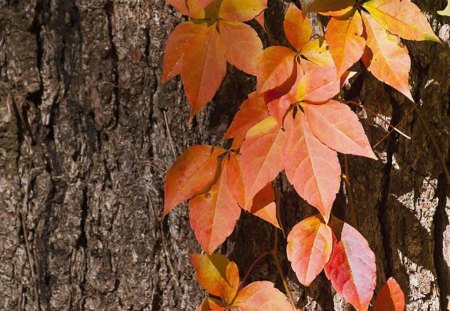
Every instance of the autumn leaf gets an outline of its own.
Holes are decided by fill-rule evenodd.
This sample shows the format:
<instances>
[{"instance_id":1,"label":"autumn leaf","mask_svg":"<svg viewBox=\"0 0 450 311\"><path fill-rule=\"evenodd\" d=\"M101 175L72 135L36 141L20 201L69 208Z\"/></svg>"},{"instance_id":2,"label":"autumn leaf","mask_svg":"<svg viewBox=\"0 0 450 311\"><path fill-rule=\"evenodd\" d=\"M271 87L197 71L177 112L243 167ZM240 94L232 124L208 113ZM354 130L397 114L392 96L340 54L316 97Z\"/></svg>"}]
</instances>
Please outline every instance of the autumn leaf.
<instances>
[{"instance_id":1,"label":"autumn leaf","mask_svg":"<svg viewBox=\"0 0 450 311\"><path fill-rule=\"evenodd\" d=\"M218 254L206 255L194 254L190 254L189 257L196 272L196 277L198 282L206 291L212 295L223 298L228 301L231 301L236 296L239 286L240 281L238 267L234 262L230 262L226 256Z\"/></svg>"},{"instance_id":2,"label":"autumn leaf","mask_svg":"<svg viewBox=\"0 0 450 311\"><path fill-rule=\"evenodd\" d=\"M375 311L403 311L405 308L405 299L404 294L402 290L399 285L394 278L390 277L384 285L378 295L375 302Z\"/></svg>"},{"instance_id":3,"label":"autumn leaf","mask_svg":"<svg viewBox=\"0 0 450 311\"><path fill-rule=\"evenodd\" d=\"M419 41L426 40L434 41L440 43L440 39L435 35L425 16L421 12L419 8L412 1L384 0L372 0L363 4L363 6L373 17L381 25L390 32L403 38L409 40L415 40Z\"/></svg>"},{"instance_id":4,"label":"autumn leaf","mask_svg":"<svg viewBox=\"0 0 450 311\"><path fill-rule=\"evenodd\" d=\"M263 50L263 46L261 41L256 32L253 28L246 24L238 22L231 22L223 21L219 23L219 28L220 38L222 42L222 46L225 50L225 56L230 63L239 69L249 74L256 75L257 71L257 61Z\"/></svg>"},{"instance_id":5,"label":"autumn leaf","mask_svg":"<svg viewBox=\"0 0 450 311\"><path fill-rule=\"evenodd\" d=\"M353 13L348 16L335 18L331 18L327 26L326 40L330 48L330 51L337 69L337 74L340 76L349 68L360 59L363 54L366 43L364 38L362 36L364 30L361 16L359 12L355 10Z\"/></svg>"},{"instance_id":6,"label":"autumn leaf","mask_svg":"<svg viewBox=\"0 0 450 311\"><path fill-rule=\"evenodd\" d=\"M311 283L323 269L329 260L332 251L333 243L333 238L331 228L324 223L320 216L316 215L305 219L296 225L289 234L287 238L287 256L290 261L300 283L308 287Z\"/></svg>"},{"instance_id":7,"label":"autumn leaf","mask_svg":"<svg viewBox=\"0 0 450 311\"><path fill-rule=\"evenodd\" d=\"M287 300L285 295L275 288L274 287L273 283L266 281L258 281L250 284L244 288L239 292L233 305L234 306L240 308L240 310L246 311L277 310L281 311L281 310L285 311L293 310L293 308Z\"/></svg>"},{"instance_id":8,"label":"autumn leaf","mask_svg":"<svg viewBox=\"0 0 450 311\"><path fill-rule=\"evenodd\" d=\"M367 35L367 46L362 58L363 62L369 71L379 80L391 86L403 94L412 101L414 101L409 87L409 74L411 65L411 61L407 49L397 37L388 33L368 14L363 12L362 16L364 22Z\"/></svg>"},{"instance_id":9,"label":"autumn leaf","mask_svg":"<svg viewBox=\"0 0 450 311\"><path fill-rule=\"evenodd\" d=\"M227 311L227 306L213 298L207 297L206 299L205 297L201 304L196 310L197 311Z\"/></svg>"},{"instance_id":10,"label":"autumn leaf","mask_svg":"<svg viewBox=\"0 0 450 311\"><path fill-rule=\"evenodd\" d=\"M247 210L254 215L270 223L277 228L280 228L277 217L277 212L275 200L275 195L274 190L271 184L269 184L256 194L252 201L247 204Z\"/></svg>"},{"instance_id":11,"label":"autumn leaf","mask_svg":"<svg viewBox=\"0 0 450 311\"><path fill-rule=\"evenodd\" d=\"M252 200L255 195L269 183L274 180L279 173L283 170L285 159L285 150L287 138L286 134L280 127L275 118L270 116L259 123L249 130L241 147L241 155L240 162L243 173L243 178L246 194L246 201Z\"/></svg>"},{"instance_id":12,"label":"autumn leaf","mask_svg":"<svg viewBox=\"0 0 450 311\"><path fill-rule=\"evenodd\" d=\"M296 100L299 102L322 103L327 102L331 98L337 95L340 90L340 77L336 73L336 68L334 67L319 67L313 68L305 73L305 74L300 80L296 87Z\"/></svg>"},{"instance_id":13,"label":"autumn leaf","mask_svg":"<svg viewBox=\"0 0 450 311\"><path fill-rule=\"evenodd\" d=\"M335 290L349 303L358 311L363 311L367 310L373 295L373 291L376 284L376 271L375 256L364 237L354 228L348 224L334 217L330 223L336 238L330 260L325 267L325 273L327 277L331 282Z\"/></svg>"},{"instance_id":14,"label":"autumn leaf","mask_svg":"<svg viewBox=\"0 0 450 311\"><path fill-rule=\"evenodd\" d=\"M260 57L259 56L257 71L257 91L259 95L264 92L275 88L283 84L291 75L294 69L294 65L295 53L289 48L278 46L273 46L264 50Z\"/></svg>"},{"instance_id":15,"label":"autumn leaf","mask_svg":"<svg viewBox=\"0 0 450 311\"><path fill-rule=\"evenodd\" d=\"M450 16L450 2L448 2L446 8L443 10L436 12L439 14L443 16Z\"/></svg>"},{"instance_id":16,"label":"autumn leaf","mask_svg":"<svg viewBox=\"0 0 450 311\"><path fill-rule=\"evenodd\" d=\"M293 4L291 4L288 9L286 13L283 25L286 36L291 45L298 51L301 51L304 46L309 42L312 34L312 26L309 20L306 15Z\"/></svg>"},{"instance_id":17,"label":"autumn leaf","mask_svg":"<svg viewBox=\"0 0 450 311\"><path fill-rule=\"evenodd\" d=\"M312 132L320 141L329 147L341 153L347 154L351 154L368 157L373 159L377 159L373 152L367 137L361 124L358 119L357 115L346 105L332 100L323 105L305 105L304 109L306 117Z\"/></svg>"},{"instance_id":18,"label":"autumn leaf","mask_svg":"<svg viewBox=\"0 0 450 311\"><path fill-rule=\"evenodd\" d=\"M234 198L232 191L228 187L227 167L230 160L226 157L222 160L221 169L221 174L217 181L207 193L199 195L189 201L190 217L190 224L203 250L210 254L216 250L234 230L236 223L240 216L241 209Z\"/></svg>"},{"instance_id":19,"label":"autumn leaf","mask_svg":"<svg viewBox=\"0 0 450 311\"><path fill-rule=\"evenodd\" d=\"M250 20L258 16L261 12L267 8L267 0L222 0L220 6L218 18L229 21L236 21L245 22Z\"/></svg>"},{"instance_id":20,"label":"autumn leaf","mask_svg":"<svg viewBox=\"0 0 450 311\"><path fill-rule=\"evenodd\" d=\"M165 196L164 215L170 212L171 209L186 200L191 198L197 194L208 191L214 181L218 166L218 157L227 151L220 148L216 148L211 146L199 145L191 147L178 157L166 175L165 184Z\"/></svg>"},{"instance_id":21,"label":"autumn leaf","mask_svg":"<svg viewBox=\"0 0 450 311\"><path fill-rule=\"evenodd\" d=\"M301 52L302 56L309 61L314 64L321 67L331 67L335 66L334 61L332 57L327 44L325 40L315 39L317 40L312 40L307 43L303 48ZM302 66L303 64L306 62L302 62Z\"/></svg>"},{"instance_id":22,"label":"autumn leaf","mask_svg":"<svg viewBox=\"0 0 450 311\"><path fill-rule=\"evenodd\" d=\"M310 6L309 10L315 12L320 12L320 14L328 16L342 16L349 13L353 8L356 4L354 0L338 0L340 1L332 0L315 0L313 4Z\"/></svg>"},{"instance_id":23,"label":"autumn leaf","mask_svg":"<svg viewBox=\"0 0 450 311\"><path fill-rule=\"evenodd\" d=\"M285 168L285 172L288 179L294 187L299 195L303 198L310 204L318 209L327 222L329 218L333 203L340 186L340 179L341 171L336 152L330 149L317 139L313 134L304 115L300 111L294 119L292 112L285 119L285 127L288 137L288 153Z\"/></svg>"}]
</instances>

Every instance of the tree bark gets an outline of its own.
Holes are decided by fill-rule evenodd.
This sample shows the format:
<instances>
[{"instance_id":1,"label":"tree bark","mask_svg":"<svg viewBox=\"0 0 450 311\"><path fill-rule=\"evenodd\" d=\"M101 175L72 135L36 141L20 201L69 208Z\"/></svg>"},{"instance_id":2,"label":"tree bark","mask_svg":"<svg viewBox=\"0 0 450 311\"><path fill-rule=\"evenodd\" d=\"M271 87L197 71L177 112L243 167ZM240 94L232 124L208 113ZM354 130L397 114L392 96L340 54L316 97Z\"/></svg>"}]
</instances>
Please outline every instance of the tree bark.
<instances>
[{"instance_id":1,"label":"tree bark","mask_svg":"<svg viewBox=\"0 0 450 311\"><path fill-rule=\"evenodd\" d=\"M0 310L194 310L205 295L196 282L186 254L201 251L190 228L186 206L179 206L163 221L162 214L164 176L177 156L194 143L221 145L221 138L239 105L254 88L255 80L230 66L226 78L212 103L189 124L189 109L179 77L163 85L161 81L163 48L170 32L183 18L162 0L0 0ZM444 0L415 1L427 14L434 29L445 44L408 42L412 63L411 82L418 109L398 93L376 80L362 67L357 67L358 75L341 96L345 100L357 101L382 115L411 139L393 133L387 137L386 124L379 118L357 109L372 144L385 139L374 148L379 161L348 157L349 187L343 186L334 207L334 213L357 228L367 239L377 258L377 290L391 275L398 280L407 297L407 310L445 310L450 289L450 189L442 165L428 132L429 128L448 166L450 159L450 58L449 19L435 13L446 5ZM245 214L233 234L220 250L238 263L242 274L260 253L272 246L275 231L271 226ZM323 274L308 289L300 286L285 257L285 245L281 243L279 251L289 284L299 305L309 310L352 310L332 289ZM314 210L301 201L282 176L275 182L281 197L282 222L287 230ZM286 44L281 27L285 3L281 0L269 0L268 27L265 43ZM258 264L249 280L269 279L282 288L273 262L267 259Z\"/></svg>"}]
</instances>

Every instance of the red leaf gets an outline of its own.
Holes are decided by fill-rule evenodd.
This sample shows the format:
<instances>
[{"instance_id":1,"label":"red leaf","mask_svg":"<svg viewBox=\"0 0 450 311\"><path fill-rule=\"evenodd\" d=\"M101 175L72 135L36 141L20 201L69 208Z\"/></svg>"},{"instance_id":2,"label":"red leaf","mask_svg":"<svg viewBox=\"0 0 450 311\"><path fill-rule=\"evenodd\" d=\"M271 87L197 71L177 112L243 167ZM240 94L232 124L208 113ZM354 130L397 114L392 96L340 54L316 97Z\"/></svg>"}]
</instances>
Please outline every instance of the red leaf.
<instances>
[{"instance_id":1,"label":"red leaf","mask_svg":"<svg viewBox=\"0 0 450 311\"><path fill-rule=\"evenodd\" d=\"M373 159L377 159L373 152L363 128L356 115L348 106L333 100L323 105L307 105L304 108L309 125L314 135L322 141L327 146L339 152L346 154L351 154L368 157Z\"/></svg>"},{"instance_id":2,"label":"red leaf","mask_svg":"<svg viewBox=\"0 0 450 311\"><path fill-rule=\"evenodd\" d=\"M239 146L244 139L249 129L251 128L261 121L268 117L268 112L265 100L264 99L264 94L258 96L255 92L250 94L247 100L242 103L239 110L235 116L229 128L225 134L223 139L228 139L232 138L236 141L238 141L237 145Z\"/></svg>"},{"instance_id":3,"label":"red leaf","mask_svg":"<svg viewBox=\"0 0 450 311\"><path fill-rule=\"evenodd\" d=\"M275 119L270 116L256 125L248 131L246 138L241 147L241 154L240 162L243 173L243 179L246 192L246 201L252 200L255 195L269 183L274 180L279 173L283 170L285 159L286 136L285 132L281 130L279 125Z\"/></svg>"},{"instance_id":4,"label":"red leaf","mask_svg":"<svg viewBox=\"0 0 450 311\"><path fill-rule=\"evenodd\" d=\"M196 310L197 311L227 311L227 306L221 303L221 302L209 297L208 297L204 299L201 304Z\"/></svg>"},{"instance_id":5,"label":"red leaf","mask_svg":"<svg viewBox=\"0 0 450 311\"><path fill-rule=\"evenodd\" d=\"M185 22L178 25L172 32L166 44L165 48L163 64L163 69L162 82L165 82L177 75L181 73L182 67L182 63L183 57L191 42L198 34L206 29L206 23L197 24L190 22Z\"/></svg>"},{"instance_id":6,"label":"red leaf","mask_svg":"<svg viewBox=\"0 0 450 311\"><path fill-rule=\"evenodd\" d=\"M402 290L399 285L394 278L390 277L384 285L378 295L375 302L375 311L403 311L405 308L405 299L404 294Z\"/></svg>"},{"instance_id":7,"label":"red leaf","mask_svg":"<svg viewBox=\"0 0 450 311\"><path fill-rule=\"evenodd\" d=\"M312 133L304 115L299 112L294 120L291 112L285 119L285 127L288 137L288 153L285 170L286 176L296 190L298 194L310 204L318 209L326 221L328 221L333 203L340 186L340 179L341 171L336 152L330 149L319 141Z\"/></svg>"},{"instance_id":8,"label":"red leaf","mask_svg":"<svg viewBox=\"0 0 450 311\"><path fill-rule=\"evenodd\" d=\"M218 89L226 73L226 60L220 43L219 36L216 30L216 26L212 25L200 33L191 41L187 50L183 58L183 63L181 75L183 82L186 94L192 106L191 118L197 113L211 100Z\"/></svg>"},{"instance_id":9,"label":"red leaf","mask_svg":"<svg viewBox=\"0 0 450 311\"><path fill-rule=\"evenodd\" d=\"M218 165L218 157L227 151L220 148L216 148L211 146L199 145L191 147L178 157L166 175L165 184L165 196L164 215L170 212L170 210L179 204L199 193L208 191L214 181Z\"/></svg>"},{"instance_id":10,"label":"red leaf","mask_svg":"<svg viewBox=\"0 0 450 311\"><path fill-rule=\"evenodd\" d=\"M249 74L256 75L257 71L257 61L263 50L263 45L255 30L248 25L240 22L231 22L223 21L219 23L219 31L223 46L225 50L225 55L228 61L239 69Z\"/></svg>"},{"instance_id":11,"label":"red leaf","mask_svg":"<svg viewBox=\"0 0 450 311\"><path fill-rule=\"evenodd\" d=\"M285 47L277 46L273 46L264 50L258 61L257 74L257 92L260 94L264 92L275 88L281 85L286 81L287 81L292 74L294 69L294 63L295 53L291 50Z\"/></svg>"},{"instance_id":12,"label":"red leaf","mask_svg":"<svg viewBox=\"0 0 450 311\"><path fill-rule=\"evenodd\" d=\"M199 284L209 293L215 296L223 298L227 301L231 302L231 301L235 296L238 290L240 281L238 267L234 262L230 262L226 256L218 254L206 255L194 254L190 254L189 257L196 272L196 277Z\"/></svg>"},{"instance_id":13,"label":"red leaf","mask_svg":"<svg viewBox=\"0 0 450 311\"><path fill-rule=\"evenodd\" d=\"M244 311L257 311L266 310L268 311L273 310L286 311L293 310L293 308L287 300L285 295L275 288L272 282L265 281L251 283L240 291L233 305L239 308Z\"/></svg>"},{"instance_id":14,"label":"red leaf","mask_svg":"<svg viewBox=\"0 0 450 311\"><path fill-rule=\"evenodd\" d=\"M333 239L332 230L322 221L321 216L312 216L302 221L296 225L288 235L287 256L292 265L293 270L295 271L298 279L303 285L308 286L324 268L330 257L332 251Z\"/></svg>"},{"instance_id":15,"label":"red leaf","mask_svg":"<svg viewBox=\"0 0 450 311\"><path fill-rule=\"evenodd\" d=\"M302 49L310 40L312 33L312 26L307 16L293 4L291 4L288 9L285 16L284 23L284 30L287 38L291 45L298 51L302 50Z\"/></svg>"},{"instance_id":16,"label":"red leaf","mask_svg":"<svg viewBox=\"0 0 450 311\"><path fill-rule=\"evenodd\" d=\"M228 187L227 178L228 169L227 168L229 162L228 158L223 158L221 167L222 167L220 176L216 183L213 185L208 193L199 195L189 202L190 214L190 224L195 233L197 239L205 252L212 254L226 239L234 230L236 223L239 218L241 210L233 196L233 194Z\"/></svg>"},{"instance_id":17,"label":"red leaf","mask_svg":"<svg viewBox=\"0 0 450 311\"><path fill-rule=\"evenodd\" d=\"M331 223L333 231L338 237L335 242L329 263L325 267L325 273L335 289L346 301L354 306L357 311L367 310L376 284L376 271L375 256L364 237L355 229L348 224L334 218Z\"/></svg>"}]
</instances>

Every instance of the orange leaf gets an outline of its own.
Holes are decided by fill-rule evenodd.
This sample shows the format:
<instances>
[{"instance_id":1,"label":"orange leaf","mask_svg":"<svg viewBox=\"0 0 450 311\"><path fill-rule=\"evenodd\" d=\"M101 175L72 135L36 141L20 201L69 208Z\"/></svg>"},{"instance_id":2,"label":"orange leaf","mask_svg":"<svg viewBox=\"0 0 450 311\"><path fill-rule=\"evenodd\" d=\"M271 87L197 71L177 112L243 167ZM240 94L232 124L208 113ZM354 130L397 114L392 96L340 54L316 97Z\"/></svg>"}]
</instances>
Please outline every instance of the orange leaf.
<instances>
[{"instance_id":1,"label":"orange leaf","mask_svg":"<svg viewBox=\"0 0 450 311\"><path fill-rule=\"evenodd\" d=\"M294 187L299 195L306 200L310 204L318 209L326 221L328 221L333 203L340 186L340 179L341 171L336 152L321 143L312 133L304 115L299 112L294 120L292 113L288 114L285 121L285 127L288 137L288 153L285 170L287 178Z\"/></svg>"},{"instance_id":2,"label":"orange leaf","mask_svg":"<svg viewBox=\"0 0 450 311\"><path fill-rule=\"evenodd\" d=\"M212 295L223 298L227 301L231 302L231 301L235 296L238 290L240 281L238 267L234 262L230 262L226 256L218 254L206 255L194 254L190 254L189 257L196 272L196 277L198 282L206 291Z\"/></svg>"},{"instance_id":3,"label":"orange leaf","mask_svg":"<svg viewBox=\"0 0 450 311\"><path fill-rule=\"evenodd\" d=\"M409 1L389 0L372 0L363 4L363 7L372 15L374 19L390 32L403 38L409 40L419 40L417 41L428 40L440 43L440 39L435 35L425 16L421 12L419 8L413 3Z\"/></svg>"},{"instance_id":4,"label":"orange leaf","mask_svg":"<svg viewBox=\"0 0 450 311\"><path fill-rule=\"evenodd\" d=\"M291 4L288 9L286 13L283 25L286 36L291 45L299 52L310 40L312 33L312 26L307 16L293 4Z\"/></svg>"},{"instance_id":5,"label":"orange leaf","mask_svg":"<svg viewBox=\"0 0 450 311\"><path fill-rule=\"evenodd\" d=\"M333 239L331 228L326 225L320 216L312 216L302 221L296 225L288 235L287 256L292 265L293 270L295 271L298 279L304 286L309 286L316 277L323 269L329 260L332 251Z\"/></svg>"},{"instance_id":6,"label":"orange leaf","mask_svg":"<svg viewBox=\"0 0 450 311\"><path fill-rule=\"evenodd\" d=\"M164 55L163 65L163 69L162 82L165 82L177 75L181 73L183 56L188 49L193 38L206 29L206 23L197 24L190 22L185 22L180 24L174 29L166 43Z\"/></svg>"},{"instance_id":7,"label":"orange leaf","mask_svg":"<svg viewBox=\"0 0 450 311\"><path fill-rule=\"evenodd\" d=\"M280 46L273 46L264 50L258 61L257 74L257 92L260 93L273 89L281 85L286 81L287 81L292 74L294 69L294 62L295 54L291 49Z\"/></svg>"},{"instance_id":8,"label":"orange leaf","mask_svg":"<svg viewBox=\"0 0 450 311\"><path fill-rule=\"evenodd\" d=\"M224 158L222 161L220 177L212 187L208 193L197 196L189 202L190 214L190 224L195 233L197 239L205 252L210 253L214 252L226 239L234 230L236 223L239 218L241 210L232 193L228 186L228 171L227 167L229 162L229 158Z\"/></svg>"},{"instance_id":9,"label":"orange leaf","mask_svg":"<svg viewBox=\"0 0 450 311\"><path fill-rule=\"evenodd\" d=\"M332 18L328 24L326 35L326 40L330 48L330 51L336 65L338 75L341 75L349 68L360 59L363 54L366 42L362 36L363 32L363 25L360 13L356 11L349 16L338 18Z\"/></svg>"},{"instance_id":10,"label":"orange leaf","mask_svg":"<svg viewBox=\"0 0 450 311\"><path fill-rule=\"evenodd\" d=\"M329 51L328 46L324 40L312 40L307 43L302 50L301 55L308 60L318 66L325 67L331 67L335 66L333 59Z\"/></svg>"},{"instance_id":11,"label":"orange leaf","mask_svg":"<svg viewBox=\"0 0 450 311\"><path fill-rule=\"evenodd\" d=\"M354 306L357 311L363 311L367 310L376 284L376 270L375 257L366 240L356 229L340 220L333 218L331 224L334 233L338 236L335 242L329 263L325 267L325 273L335 289L346 301Z\"/></svg>"},{"instance_id":12,"label":"orange leaf","mask_svg":"<svg viewBox=\"0 0 450 311\"><path fill-rule=\"evenodd\" d=\"M165 184L165 196L164 215L170 212L170 210L179 204L199 193L208 191L214 181L218 165L218 157L226 151L222 149L210 146L200 145L191 147L178 157L166 175Z\"/></svg>"},{"instance_id":13,"label":"orange leaf","mask_svg":"<svg viewBox=\"0 0 450 311\"><path fill-rule=\"evenodd\" d=\"M268 185L261 190L261 191L256 194L251 203L248 211L254 215L270 223L276 227L276 228L280 228L277 217L276 212L275 194L272 185L268 183Z\"/></svg>"},{"instance_id":14,"label":"orange leaf","mask_svg":"<svg viewBox=\"0 0 450 311\"><path fill-rule=\"evenodd\" d=\"M313 103L322 103L326 102L331 98L338 94L340 90L340 78L336 74L336 67L315 67L306 72L305 74L299 82L297 86L296 101L303 101Z\"/></svg>"},{"instance_id":15,"label":"orange leaf","mask_svg":"<svg viewBox=\"0 0 450 311\"><path fill-rule=\"evenodd\" d=\"M216 30L216 26L212 25L200 33L190 42L189 47L184 55L181 76L183 82L186 94L193 108L191 114L191 118L212 99L219 87L226 73L226 60L223 53L223 49L220 44L219 35Z\"/></svg>"},{"instance_id":16,"label":"orange leaf","mask_svg":"<svg viewBox=\"0 0 450 311\"><path fill-rule=\"evenodd\" d=\"M270 116L254 126L247 134L246 138L241 147L241 154L240 162L243 173L243 178L246 194L246 202L252 200L255 195L269 183L274 180L279 173L283 170L285 159L285 150L287 137L285 133L274 118Z\"/></svg>"},{"instance_id":17,"label":"orange leaf","mask_svg":"<svg viewBox=\"0 0 450 311\"><path fill-rule=\"evenodd\" d=\"M287 300L286 296L274 287L273 283L266 281L262 281L256 282L250 284L241 290L238 294L233 306L237 307L244 311L250 311L273 310L286 311L293 310L293 308Z\"/></svg>"},{"instance_id":18,"label":"orange leaf","mask_svg":"<svg viewBox=\"0 0 450 311\"><path fill-rule=\"evenodd\" d=\"M250 20L258 16L261 12L267 8L267 0L222 0L219 11L218 18L229 21L236 21L245 22Z\"/></svg>"},{"instance_id":19,"label":"orange leaf","mask_svg":"<svg viewBox=\"0 0 450 311\"><path fill-rule=\"evenodd\" d=\"M342 16L349 13L355 5L355 0L338 0L340 1L332 0L316 0L310 7L310 11L316 12L320 12L320 14L328 16Z\"/></svg>"},{"instance_id":20,"label":"orange leaf","mask_svg":"<svg viewBox=\"0 0 450 311\"><path fill-rule=\"evenodd\" d=\"M368 157L373 159L377 159L373 152L367 137L361 124L357 116L348 106L333 100L323 105L306 105L305 109L306 118L313 133L320 140L329 147L339 152L346 154L351 154Z\"/></svg>"},{"instance_id":21,"label":"orange leaf","mask_svg":"<svg viewBox=\"0 0 450 311\"><path fill-rule=\"evenodd\" d=\"M249 95L248 99L244 101L241 105L239 110L236 114L229 128L225 134L223 139L228 139L232 138L236 141L239 141L237 145L239 146L244 139L249 129L258 123L263 120L268 116L268 112L265 100L264 99L264 94L258 96L255 91Z\"/></svg>"},{"instance_id":22,"label":"orange leaf","mask_svg":"<svg viewBox=\"0 0 450 311\"><path fill-rule=\"evenodd\" d=\"M189 11L187 6L186 4L186 0L166 0L166 2L170 4L172 6L179 12L184 15L189 15Z\"/></svg>"},{"instance_id":23,"label":"orange leaf","mask_svg":"<svg viewBox=\"0 0 450 311\"><path fill-rule=\"evenodd\" d=\"M196 310L197 311L227 311L227 309L226 305L222 304L221 302L209 297L208 297L204 299L201 304Z\"/></svg>"},{"instance_id":24,"label":"orange leaf","mask_svg":"<svg viewBox=\"0 0 450 311\"><path fill-rule=\"evenodd\" d=\"M399 285L394 278L390 277L384 285L378 295L375 302L375 311L403 311L405 308L405 299L404 294L402 290Z\"/></svg>"},{"instance_id":25,"label":"orange leaf","mask_svg":"<svg viewBox=\"0 0 450 311\"><path fill-rule=\"evenodd\" d=\"M411 61L406 47L402 45L401 41L395 36L388 33L367 13L363 13L362 17L364 22L367 35L367 47L362 58L363 62L369 71L379 80L391 86L403 94L412 101L414 101L409 88L409 74L411 65Z\"/></svg>"},{"instance_id":26,"label":"orange leaf","mask_svg":"<svg viewBox=\"0 0 450 311\"><path fill-rule=\"evenodd\" d=\"M257 71L257 61L263 50L263 45L255 30L248 25L240 22L229 22L223 21L219 23L219 31L223 46L225 50L225 55L228 61L239 69L249 74L256 75Z\"/></svg>"}]
</instances>

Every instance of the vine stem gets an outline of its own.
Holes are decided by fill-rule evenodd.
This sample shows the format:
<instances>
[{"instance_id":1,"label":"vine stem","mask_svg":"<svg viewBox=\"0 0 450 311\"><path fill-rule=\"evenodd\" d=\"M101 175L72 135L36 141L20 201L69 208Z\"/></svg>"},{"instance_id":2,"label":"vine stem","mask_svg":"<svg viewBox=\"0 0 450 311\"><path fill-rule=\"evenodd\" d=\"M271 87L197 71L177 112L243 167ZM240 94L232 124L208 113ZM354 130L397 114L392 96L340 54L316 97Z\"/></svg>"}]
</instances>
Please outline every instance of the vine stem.
<instances>
[{"instance_id":1,"label":"vine stem","mask_svg":"<svg viewBox=\"0 0 450 311\"><path fill-rule=\"evenodd\" d=\"M286 279L282 270L280 262L277 251L278 247L278 233L279 232L275 231L274 240L274 246L272 252L272 256L275 262L276 266L284 287L289 300L293 308L293 310L296 310L296 306Z\"/></svg>"},{"instance_id":2,"label":"vine stem","mask_svg":"<svg viewBox=\"0 0 450 311\"><path fill-rule=\"evenodd\" d=\"M238 291L239 292L243 287L250 274L255 267L264 257L272 255L273 250L268 250L259 255L252 263L244 276L240 284Z\"/></svg>"}]
</instances>

